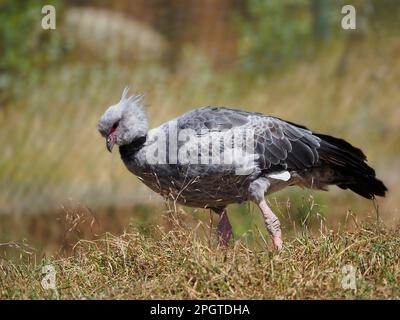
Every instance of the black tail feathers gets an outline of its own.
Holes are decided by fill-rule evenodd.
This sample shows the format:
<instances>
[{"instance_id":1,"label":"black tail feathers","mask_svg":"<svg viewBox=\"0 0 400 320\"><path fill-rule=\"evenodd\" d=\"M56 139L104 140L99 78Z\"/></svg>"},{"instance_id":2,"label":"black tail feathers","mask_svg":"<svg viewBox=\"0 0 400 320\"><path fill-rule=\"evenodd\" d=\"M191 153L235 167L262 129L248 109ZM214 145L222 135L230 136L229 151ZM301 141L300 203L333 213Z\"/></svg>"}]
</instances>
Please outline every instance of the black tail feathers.
<instances>
[{"instance_id":1,"label":"black tail feathers","mask_svg":"<svg viewBox=\"0 0 400 320\"><path fill-rule=\"evenodd\" d=\"M360 149L353 146L345 140L322 134L314 134L321 139L321 146L319 150L320 160L326 164L338 174L338 180L333 182L339 187L343 189L349 189L358 194L368 199L372 199L376 196L380 196L384 197L387 189L383 182L376 178L375 170L366 164L366 156Z\"/></svg>"}]
</instances>

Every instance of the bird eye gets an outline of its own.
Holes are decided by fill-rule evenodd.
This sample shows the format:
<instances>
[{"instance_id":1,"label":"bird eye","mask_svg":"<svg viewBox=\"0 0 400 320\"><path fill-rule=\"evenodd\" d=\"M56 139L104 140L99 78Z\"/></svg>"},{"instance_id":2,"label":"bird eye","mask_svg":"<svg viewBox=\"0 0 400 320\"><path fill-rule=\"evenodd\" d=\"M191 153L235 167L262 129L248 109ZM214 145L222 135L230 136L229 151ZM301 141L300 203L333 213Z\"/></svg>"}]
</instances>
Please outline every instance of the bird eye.
<instances>
[{"instance_id":1,"label":"bird eye","mask_svg":"<svg viewBox=\"0 0 400 320\"><path fill-rule=\"evenodd\" d=\"M112 129L116 129L118 127L119 121L115 123L114 124L113 126Z\"/></svg>"},{"instance_id":2,"label":"bird eye","mask_svg":"<svg viewBox=\"0 0 400 320\"><path fill-rule=\"evenodd\" d=\"M119 124L119 121L117 121L112 127L110 131L110 134L114 132L115 132L115 131L117 128Z\"/></svg>"}]
</instances>

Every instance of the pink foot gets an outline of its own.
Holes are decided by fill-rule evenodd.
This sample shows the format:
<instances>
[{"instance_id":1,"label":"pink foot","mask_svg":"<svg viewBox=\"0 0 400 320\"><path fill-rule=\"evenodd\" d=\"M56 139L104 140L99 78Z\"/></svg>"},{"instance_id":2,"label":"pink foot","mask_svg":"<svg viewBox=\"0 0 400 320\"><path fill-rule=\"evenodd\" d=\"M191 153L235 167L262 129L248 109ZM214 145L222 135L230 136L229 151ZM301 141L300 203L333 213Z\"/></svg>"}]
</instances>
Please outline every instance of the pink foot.
<instances>
[{"instance_id":1,"label":"pink foot","mask_svg":"<svg viewBox=\"0 0 400 320\"><path fill-rule=\"evenodd\" d=\"M272 238L274 246L274 247L277 251L281 250L283 245L283 240L282 242L281 236L276 236Z\"/></svg>"},{"instance_id":2,"label":"pink foot","mask_svg":"<svg viewBox=\"0 0 400 320\"><path fill-rule=\"evenodd\" d=\"M283 243L281 235L281 231L279 219L277 217L268 206L265 200L263 200L259 203L259 207L263 214L268 232L271 236L273 242L274 248L278 251L282 249Z\"/></svg>"}]
</instances>

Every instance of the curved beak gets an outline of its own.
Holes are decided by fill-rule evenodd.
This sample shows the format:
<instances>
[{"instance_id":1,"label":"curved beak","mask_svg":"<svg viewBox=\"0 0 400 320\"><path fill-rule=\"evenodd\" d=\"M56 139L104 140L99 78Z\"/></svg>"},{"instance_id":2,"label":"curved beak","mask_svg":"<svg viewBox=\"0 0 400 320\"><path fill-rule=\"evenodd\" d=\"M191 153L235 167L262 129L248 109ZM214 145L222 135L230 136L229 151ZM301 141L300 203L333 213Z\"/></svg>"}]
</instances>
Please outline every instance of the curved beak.
<instances>
[{"instance_id":1,"label":"curved beak","mask_svg":"<svg viewBox=\"0 0 400 320\"><path fill-rule=\"evenodd\" d=\"M115 143L116 139L116 135L111 133L106 139L106 147L109 152L112 152L112 149Z\"/></svg>"}]
</instances>

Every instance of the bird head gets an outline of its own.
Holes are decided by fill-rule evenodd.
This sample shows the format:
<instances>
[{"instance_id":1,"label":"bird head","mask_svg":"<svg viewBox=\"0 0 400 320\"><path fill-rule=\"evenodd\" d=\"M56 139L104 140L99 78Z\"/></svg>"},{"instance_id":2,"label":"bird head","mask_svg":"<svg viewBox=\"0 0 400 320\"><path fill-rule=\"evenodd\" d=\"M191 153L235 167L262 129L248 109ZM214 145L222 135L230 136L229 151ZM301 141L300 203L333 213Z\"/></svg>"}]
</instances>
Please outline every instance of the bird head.
<instances>
[{"instance_id":1,"label":"bird head","mask_svg":"<svg viewBox=\"0 0 400 320\"><path fill-rule=\"evenodd\" d=\"M128 98L128 93L129 89L126 87L123 92L121 99L118 103L109 107L101 117L98 123L98 129L100 133L106 140L106 147L111 153L114 144L121 146L129 144L138 138L145 137L148 131L148 120L141 104L144 96L142 95L135 95Z\"/></svg>"}]
</instances>

